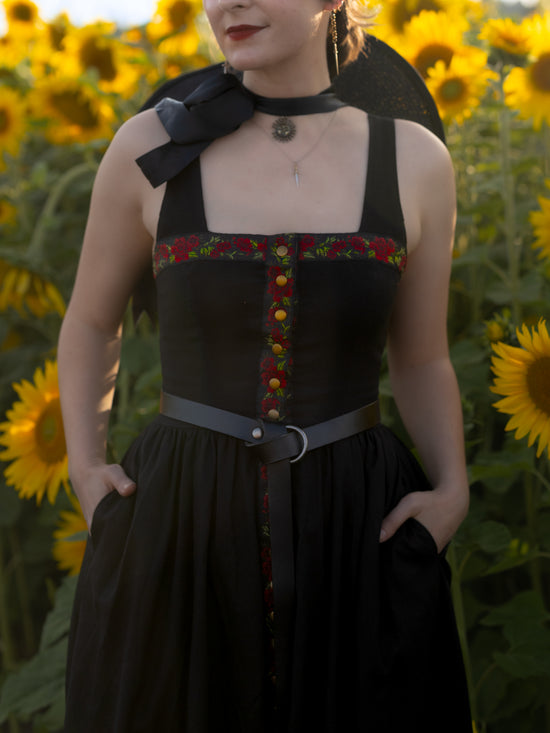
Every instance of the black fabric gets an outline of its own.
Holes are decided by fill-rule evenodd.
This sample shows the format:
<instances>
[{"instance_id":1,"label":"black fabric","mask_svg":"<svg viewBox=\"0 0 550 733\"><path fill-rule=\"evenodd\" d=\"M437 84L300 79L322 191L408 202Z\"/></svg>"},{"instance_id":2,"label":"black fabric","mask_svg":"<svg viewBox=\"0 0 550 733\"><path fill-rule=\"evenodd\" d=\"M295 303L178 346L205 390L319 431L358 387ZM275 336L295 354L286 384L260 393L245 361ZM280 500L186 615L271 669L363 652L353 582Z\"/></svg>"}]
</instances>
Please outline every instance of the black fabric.
<instances>
[{"instance_id":1,"label":"black fabric","mask_svg":"<svg viewBox=\"0 0 550 733\"><path fill-rule=\"evenodd\" d=\"M271 564L279 562L281 549L270 544L270 511L282 521L291 513L280 504L265 467L240 440L159 415L138 437L124 458L123 467L138 486L132 498L109 493L96 509L77 591L69 644L65 733L219 733L220 729L232 733L366 733L472 733L466 686L450 595L448 566L427 529L411 519L387 543L378 543L382 519L406 493L432 489L411 453L383 424L309 452L291 470L295 597L288 634L275 622L275 636L288 664L272 653L273 598L282 589L270 586ZM405 258L404 232L397 190L391 121L382 121L383 134L371 134L372 155L386 161L387 195L377 199L377 210L364 217L366 231L337 234L226 235L192 228L205 214L181 227L183 208L176 206L179 176L168 183L154 253L164 391L277 425L312 426L375 400L386 333ZM286 682L284 698L275 699L272 675ZM280 379L280 388L269 386L273 375ZM275 282L280 273L288 280L283 287Z\"/></svg>"},{"instance_id":2,"label":"black fabric","mask_svg":"<svg viewBox=\"0 0 550 733\"><path fill-rule=\"evenodd\" d=\"M163 98L154 106L159 118L170 137L170 141L138 158L137 163L152 185L156 187L175 176L192 162L215 140L233 132L258 109L269 114L294 116L333 111L346 105L331 92L326 90L316 96L273 99L254 94L245 88L234 74L226 73L218 66L213 68L209 77L181 101L171 98Z\"/></svg>"}]
</instances>

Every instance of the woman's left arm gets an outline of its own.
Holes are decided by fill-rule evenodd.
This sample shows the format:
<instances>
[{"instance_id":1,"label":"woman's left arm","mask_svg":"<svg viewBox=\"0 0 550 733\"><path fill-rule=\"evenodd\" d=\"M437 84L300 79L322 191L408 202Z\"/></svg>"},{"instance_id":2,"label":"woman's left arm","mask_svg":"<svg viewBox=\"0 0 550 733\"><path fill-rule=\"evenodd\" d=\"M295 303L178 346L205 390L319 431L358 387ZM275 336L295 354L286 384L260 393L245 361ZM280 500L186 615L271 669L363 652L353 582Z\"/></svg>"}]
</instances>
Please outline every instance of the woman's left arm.
<instances>
[{"instance_id":1,"label":"woman's left arm","mask_svg":"<svg viewBox=\"0 0 550 733\"><path fill-rule=\"evenodd\" d=\"M398 123L398 160L401 195L409 242L409 256L406 271L400 283L389 332L388 355L392 391L405 426L416 447L429 480L434 488L432 492L413 492L405 496L383 521L381 540L389 539L406 519L414 517L429 529L440 551L453 536L468 511L469 494L464 451L462 411L456 376L449 357L446 326L449 283L456 213L454 175L449 155L445 147L429 133L410 123Z\"/></svg>"}]
</instances>

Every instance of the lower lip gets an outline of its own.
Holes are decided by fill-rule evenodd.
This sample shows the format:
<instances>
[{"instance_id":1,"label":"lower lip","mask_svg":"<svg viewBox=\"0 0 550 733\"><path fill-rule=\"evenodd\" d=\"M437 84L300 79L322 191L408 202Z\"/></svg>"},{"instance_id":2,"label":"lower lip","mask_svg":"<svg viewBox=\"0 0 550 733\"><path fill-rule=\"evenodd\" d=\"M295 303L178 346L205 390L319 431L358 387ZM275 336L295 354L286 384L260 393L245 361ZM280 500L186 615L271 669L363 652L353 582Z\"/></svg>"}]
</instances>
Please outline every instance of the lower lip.
<instances>
[{"instance_id":1,"label":"lower lip","mask_svg":"<svg viewBox=\"0 0 550 733\"><path fill-rule=\"evenodd\" d=\"M255 34L261 30L261 28L250 28L246 29L230 31L227 33L228 37L236 41L244 40L250 37Z\"/></svg>"}]
</instances>

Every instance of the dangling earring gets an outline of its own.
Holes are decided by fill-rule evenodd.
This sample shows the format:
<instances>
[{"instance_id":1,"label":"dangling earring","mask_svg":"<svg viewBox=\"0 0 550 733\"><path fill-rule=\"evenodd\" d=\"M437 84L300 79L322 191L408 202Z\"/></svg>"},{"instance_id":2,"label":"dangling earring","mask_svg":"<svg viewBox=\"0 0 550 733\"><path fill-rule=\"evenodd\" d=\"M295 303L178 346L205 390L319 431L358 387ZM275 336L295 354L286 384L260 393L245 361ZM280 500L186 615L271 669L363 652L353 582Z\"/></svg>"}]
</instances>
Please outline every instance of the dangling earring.
<instances>
[{"instance_id":1,"label":"dangling earring","mask_svg":"<svg viewBox=\"0 0 550 733\"><path fill-rule=\"evenodd\" d=\"M336 17L336 10L332 10L330 18L330 29L333 46L334 58L336 75L340 74L339 73L338 42L337 22Z\"/></svg>"},{"instance_id":2,"label":"dangling earring","mask_svg":"<svg viewBox=\"0 0 550 733\"><path fill-rule=\"evenodd\" d=\"M231 67L228 61L226 60L224 60L223 66L223 70L224 74L228 74L231 73Z\"/></svg>"}]
</instances>

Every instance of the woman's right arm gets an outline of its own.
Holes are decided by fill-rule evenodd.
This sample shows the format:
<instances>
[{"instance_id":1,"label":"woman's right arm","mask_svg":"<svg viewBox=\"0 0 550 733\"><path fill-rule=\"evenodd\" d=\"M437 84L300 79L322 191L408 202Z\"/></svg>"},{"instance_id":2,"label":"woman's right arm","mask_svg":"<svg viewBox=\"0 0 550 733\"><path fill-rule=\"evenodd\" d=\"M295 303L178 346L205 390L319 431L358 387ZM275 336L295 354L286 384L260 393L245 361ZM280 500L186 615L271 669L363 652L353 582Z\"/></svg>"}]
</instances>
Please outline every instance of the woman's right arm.
<instances>
[{"instance_id":1,"label":"woman's right arm","mask_svg":"<svg viewBox=\"0 0 550 733\"><path fill-rule=\"evenodd\" d=\"M100 166L94 185L80 260L72 296L61 329L58 350L59 382L71 480L89 527L95 508L102 497L114 489L125 496L135 490L135 484L124 473L120 466L106 464L106 447L107 431L120 355L121 323L131 294L145 269L151 266L151 234L144 222L144 210L152 189L135 162L136 157L166 140L166 136L154 112L146 112L124 124L113 140Z\"/></svg>"}]
</instances>

